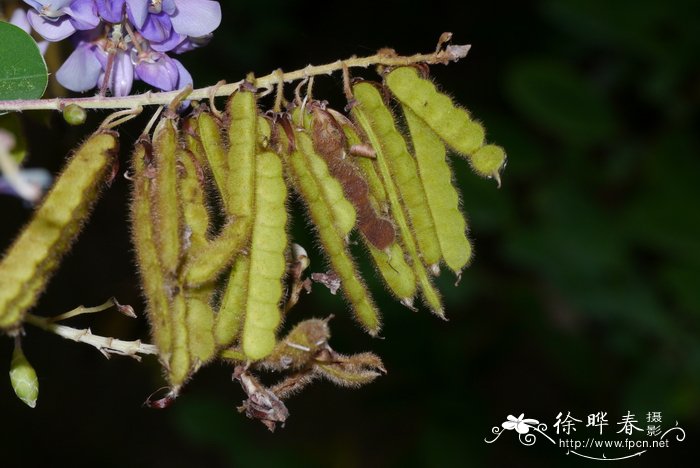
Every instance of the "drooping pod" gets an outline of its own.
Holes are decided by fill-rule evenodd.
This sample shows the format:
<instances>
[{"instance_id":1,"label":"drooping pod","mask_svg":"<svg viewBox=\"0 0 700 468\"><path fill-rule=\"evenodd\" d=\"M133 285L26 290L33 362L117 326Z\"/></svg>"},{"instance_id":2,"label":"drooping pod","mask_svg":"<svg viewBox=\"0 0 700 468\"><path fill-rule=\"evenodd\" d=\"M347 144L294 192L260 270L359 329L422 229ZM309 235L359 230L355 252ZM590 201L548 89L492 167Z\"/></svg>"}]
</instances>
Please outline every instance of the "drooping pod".
<instances>
[{"instance_id":1,"label":"drooping pod","mask_svg":"<svg viewBox=\"0 0 700 468\"><path fill-rule=\"evenodd\" d=\"M333 213L333 223L340 235L346 238L354 227L357 219L356 211L353 205L346 196L343 187L339 181L330 174L329 166L323 158L317 153L310 136L304 132L299 132L296 137L296 143L300 152L307 164L308 169L318 183L318 189L322 192L324 197L329 202L329 207Z\"/></svg>"},{"instance_id":2,"label":"drooping pod","mask_svg":"<svg viewBox=\"0 0 700 468\"><path fill-rule=\"evenodd\" d=\"M313 171L311 167L325 165L324 160L316 155L317 161L312 163L308 157L314 154L313 145L309 136L302 132L296 135L296 142L300 149L293 150L287 158L288 167L294 182L294 187L304 200L325 252L334 271L341 280L341 287L354 312L356 318L370 334L377 335L381 326L379 314L346 246L345 237L348 233L339 228L338 208L342 206L346 210L354 210L352 206L345 198L342 188L327 171ZM348 214L343 214L339 217L348 217Z\"/></svg>"},{"instance_id":3,"label":"drooping pod","mask_svg":"<svg viewBox=\"0 0 700 468\"><path fill-rule=\"evenodd\" d=\"M141 138L137 141L132 157L133 182L132 191L131 214L132 239L136 254L143 290L147 303L146 310L154 343L158 347L161 360L167 365L169 360L172 338L172 325L168 311L170 299L165 285L166 281L161 264L155 239L152 209L150 200L153 196L155 181L152 147L146 136Z\"/></svg>"},{"instance_id":4,"label":"drooping pod","mask_svg":"<svg viewBox=\"0 0 700 468\"><path fill-rule=\"evenodd\" d=\"M404 250L399 242L399 238L397 235L395 241L387 248L382 251L370 243L365 243L374 261L376 267L391 292L405 304L410 306L416 293L416 277L412 267L406 261ZM369 191L369 200L376 212L388 211L388 201L385 188L375 168L375 162L374 158L358 157L357 162L368 183ZM348 152L353 146L366 145L359 136L352 122L340 113L330 111L343 130L347 140ZM384 205L384 210L379 206Z\"/></svg>"},{"instance_id":5,"label":"drooping pod","mask_svg":"<svg viewBox=\"0 0 700 468\"><path fill-rule=\"evenodd\" d=\"M230 192L230 207L228 214L234 218L246 235L246 242L249 242L251 227L254 219L256 183L256 154L264 152L269 141L271 132L268 120L258 114L255 93L244 88L232 95L227 104L228 122L228 135L231 142L228 157L231 172L229 176ZM230 346L240 332L245 315L250 277L250 258L248 252L239 252L235 259L224 291L215 325L215 337L218 347Z\"/></svg>"},{"instance_id":6,"label":"drooping pod","mask_svg":"<svg viewBox=\"0 0 700 468\"><path fill-rule=\"evenodd\" d=\"M185 227L185 250L187 255L200 255L205 252L208 246L207 234L209 227L209 213L205 198L203 174L191 152L181 149L178 153L178 161L180 165L179 184L179 195L182 203L183 215ZM189 350L195 365L208 361L214 355L215 347L213 330L214 324L214 314L210 304L214 289L213 284L198 288L194 288L186 290L186 309L189 346Z\"/></svg>"},{"instance_id":7,"label":"drooping pod","mask_svg":"<svg viewBox=\"0 0 700 468\"><path fill-rule=\"evenodd\" d=\"M283 296L282 282L286 269L285 253L287 246L286 221L287 217L286 204L287 192L280 157L271 152L264 152L256 157L255 204L255 213L250 244L250 259L247 290L246 309L241 341L243 351L250 360L262 359L271 353L276 343L276 330L281 320L280 303Z\"/></svg>"},{"instance_id":8,"label":"drooping pod","mask_svg":"<svg viewBox=\"0 0 700 468\"><path fill-rule=\"evenodd\" d=\"M182 254L182 234L183 222L178 190L177 157L179 150L178 130L173 119L169 118L162 118L154 132L153 141L153 160L155 168L154 190L152 198L152 215L155 225L156 243L162 269L167 277L175 278Z\"/></svg>"},{"instance_id":9,"label":"drooping pod","mask_svg":"<svg viewBox=\"0 0 700 468\"><path fill-rule=\"evenodd\" d=\"M354 206L357 216L357 226L360 231L373 246L380 250L386 249L395 241L395 230L392 222L388 219L378 215L369 199L369 187L367 182L356 167L350 162L346 148L345 136L342 129L333 116L317 103L311 103L311 121L307 127L312 137L315 150L326 160L331 174L341 183L346 197Z\"/></svg>"},{"instance_id":10,"label":"drooping pod","mask_svg":"<svg viewBox=\"0 0 700 468\"><path fill-rule=\"evenodd\" d=\"M485 132L482 126L477 122L473 121L466 110L454 104L448 96L438 91L432 81L421 77L417 69L413 67L398 67L385 76L385 82L391 92L401 103L409 108L431 128L450 147L464 156L470 156L484 145Z\"/></svg>"},{"instance_id":11,"label":"drooping pod","mask_svg":"<svg viewBox=\"0 0 700 468\"><path fill-rule=\"evenodd\" d=\"M446 158L446 150L444 145L437 135L409 108L404 106L404 114L412 140L421 182L426 194L431 216L432 216L443 259L449 267L458 275L471 258L471 245L466 234L466 221L459 209L459 196L452 183L452 173Z\"/></svg>"},{"instance_id":12,"label":"drooping pod","mask_svg":"<svg viewBox=\"0 0 700 468\"><path fill-rule=\"evenodd\" d=\"M494 178L498 182L499 188L501 183L500 178L500 172L505 167L506 159L506 154L503 148L496 145L489 144L483 146L474 153L470 159L471 165L475 172L483 177Z\"/></svg>"},{"instance_id":13,"label":"drooping pod","mask_svg":"<svg viewBox=\"0 0 700 468\"><path fill-rule=\"evenodd\" d=\"M0 329L10 329L19 325L26 311L33 306L56 268L61 257L68 251L88 216L101 188L107 180L118 150L118 135L112 131L100 130L88 138L74 154L32 218L6 253L0 264Z\"/></svg>"},{"instance_id":14,"label":"drooping pod","mask_svg":"<svg viewBox=\"0 0 700 468\"><path fill-rule=\"evenodd\" d=\"M415 162L407 152L405 142L395 127L393 117L384 102L378 90L370 83L363 82L353 85L353 92L356 104L351 111L354 119L364 132L376 153L376 167L382 179L390 206L390 210L399 232L401 240L410 258L425 301L431 310L439 316L443 316L444 312L439 294L429 278L421 257L417 243L411 228L409 207L422 203L428 205L416 174L412 174L411 168L415 169ZM420 192L414 187L405 192L399 192L398 183L418 185ZM420 215L423 223L431 224L431 220L425 220L425 215ZM440 254L438 245L438 260ZM406 167L400 168L403 163ZM436 237L433 243L437 244Z\"/></svg>"},{"instance_id":15,"label":"drooping pod","mask_svg":"<svg viewBox=\"0 0 700 468\"><path fill-rule=\"evenodd\" d=\"M207 205L204 181L204 174L195 157L191 151L182 149L178 153L178 161L181 166L178 189L183 208L183 217L187 242L187 254L196 256L201 254L208 246L208 233L210 225L209 209Z\"/></svg>"},{"instance_id":16,"label":"drooping pod","mask_svg":"<svg viewBox=\"0 0 700 468\"><path fill-rule=\"evenodd\" d=\"M228 221L217 238L212 240L205 255L194 256L186 267L186 283L195 286L214 281L221 271L233 261L250 236L252 220L255 167L255 157L257 150L257 134L258 118L255 92L241 90L232 95L228 104L228 120L229 147L225 154L226 163L217 182L226 212ZM212 146L219 148L221 154L221 138L218 133ZM203 145L206 147L206 140L211 137L200 133ZM200 115L200 132L202 122L210 120ZM216 170L212 168L216 179Z\"/></svg>"},{"instance_id":17,"label":"drooping pod","mask_svg":"<svg viewBox=\"0 0 700 468\"><path fill-rule=\"evenodd\" d=\"M197 118L197 131L203 152L208 162L223 203L226 208L228 208L228 191L229 185L228 181L229 171L227 152L226 147L222 138L223 130L222 126L218 119L209 112L200 112Z\"/></svg>"}]
</instances>

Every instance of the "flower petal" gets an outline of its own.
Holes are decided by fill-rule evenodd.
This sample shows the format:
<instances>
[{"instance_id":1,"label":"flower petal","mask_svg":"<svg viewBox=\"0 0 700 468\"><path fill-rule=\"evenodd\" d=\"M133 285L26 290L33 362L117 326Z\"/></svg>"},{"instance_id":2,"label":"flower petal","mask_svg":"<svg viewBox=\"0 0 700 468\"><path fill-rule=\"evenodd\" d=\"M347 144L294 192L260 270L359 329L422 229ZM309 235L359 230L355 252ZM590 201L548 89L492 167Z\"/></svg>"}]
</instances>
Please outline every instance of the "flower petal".
<instances>
[{"instance_id":1,"label":"flower petal","mask_svg":"<svg viewBox=\"0 0 700 468\"><path fill-rule=\"evenodd\" d=\"M172 31L169 38L162 42L157 42L151 41L150 45L153 50L160 52L168 52L178 47L187 37Z\"/></svg>"},{"instance_id":2,"label":"flower petal","mask_svg":"<svg viewBox=\"0 0 700 468\"><path fill-rule=\"evenodd\" d=\"M182 64L181 62L176 59L171 59L177 67L179 76L178 77L178 81L176 89L182 89L188 85L193 85L193 80L191 75L188 71Z\"/></svg>"},{"instance_id":3,"label":"flower petal","mask_svg":"<svg viewBox=\"0 0 700 468\"><path fill-rule=\"evenodd\" d=\"M27 15L25 11L21 8L17 8L13 13L11 17L9 22L14 25L19 27L27 33L30 34L31 32L31 27L27 19Z\"/></svg>"},{"instance_id":4,"label":"flower petal","mask_svg":"<svg viewBox=\"0 0 700 468\"><path fill-rule=\"evenodd\" d=\"M177 11L171 18L172 24L175 31L181 34L189 36L198 37L206 35L214 31L221 24L221 8L218 2L210 0L174 0L177 7Z\"/></svg>"},{"instance_id":5,"label":"flower petal","mask_svg":"<svg viewBox=\"0 0 700 468\"><path fill-rule=\"evenodd\" d=\"M47 20L33 10L29 10L27 13L27 18L33 29L45 39L51 42L56 42L65 39L74 33L76 29L71 22L68 16L62 17L54 21Z\"/></svg>"},{"instance_id":6,"label":"flower petal","mask_svg":"<svg viewBox=\"0 0 700 468\"><path fill-rule=\"evenodd\" d=\"M168 15L172 15L176 13L177 9L177 7L174 1L175 0L163 0L162 3L162 11L166 12Z\"/></svg>"},{"instance_id":7,"label":"flower petal","mask_svg":"<svg viewBox=\"0 0 700 468\"><path fill-rule=\"evenodd\" d=\"M131 93L134 77L134 68L128 53L120 52L114 56L112 73L109 86L114 96L125 96Z\"/></svg>"},{"instance_id":8,"label":"flower petal","mask_svg":"<svg viewBox=\"0 0 700 468\"><path fill-rule=\"evenodd\" d=\"M89 30L98 26L100 22L95 3L90 0L77 0L72 2L70 7L65 8L65 12L71 17L72 22L76 29L83 30Z\"/></svg>"},{"instance_id":9,"label":"flower petal","mask_svg":"<svg viewBox=\"0 0 700 468\"><path fill-rule=\"evenodd\" d=\"M135 25L137 29L141 29L146 21L148 14L148 6L149 0L126 0L130 17L131 22Z\"/></svg>"},{"instance_id":10,"label":"flower petal","mask_svg":"<svg viewBox=\"0 0 700 468\"><path fill-rule=\"evenodd\" d=\"M158 14L149 14L143 26L140 30L141 34L150 41L159 43L167 41L170 37L173 31L170 17L164 13Z\"/></svg>"},{"instance_id":11,"label":"flower petal","mask_svg":"<svg viewBox=\"0 0 700 468\"><path fill-rule=\"evenodd\" d=\"M125 4L125 0L97 0L97 11L100 17L106 21L112 23L117 23L121 22L123 13L123 9Z\"/></svg>"},{"instance_id":12,"label":"flower petal","mask_svg":"<svg viewBox=\"0 0 700 468\"><path fill-rule=\"evenodd\" d=\"M506 422L502 423L502 427L507 430L512 430L516 427L516 423L511 421Z\"/></svg>"},{"instance_id":13,"label":"flower petal","mask_svg":"<svg viewBox=\"0 0 700 468\"><path fill-rule=\"evenodd\" d=\"M136 65L136 74L141 80L155 87L164 91L171 91L175 89L178 83L178 68L171 58L163 54L156 62L146 61L142 61Z\"/></svg>"},{"instance_id":14,"label":"flower petal","mask_svg":"<svg viewBox=\"0 0 700 468\"><path fill-rule=\"evenodd\" d=\"M87 91L97 86L97 82L102 68L90 44L84 43L79 45L63 64L56 73L56 77L60 84L71 91L81 92Z\"/></svg>"}]
</instances>

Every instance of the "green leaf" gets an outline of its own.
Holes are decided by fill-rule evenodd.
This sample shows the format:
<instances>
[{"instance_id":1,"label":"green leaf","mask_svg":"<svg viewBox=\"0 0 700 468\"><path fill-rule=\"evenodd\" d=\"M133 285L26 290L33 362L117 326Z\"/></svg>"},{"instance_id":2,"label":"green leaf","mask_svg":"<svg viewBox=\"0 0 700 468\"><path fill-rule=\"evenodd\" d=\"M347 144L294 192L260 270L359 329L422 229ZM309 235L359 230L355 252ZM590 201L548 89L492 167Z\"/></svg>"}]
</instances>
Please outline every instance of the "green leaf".
<instances>
[{"instance_id":1,"label":"green leaf","mask_svg":"<svg viewBox=\"0 0 700 468\"><path fill-rule=\"evenodd\" d=\"M0 77L0 100L33 99L38 99L44 94L48 81L48 74L46 64L34 39L20 28L9 23L0 22Z\"/></svg>"}]
</instances>

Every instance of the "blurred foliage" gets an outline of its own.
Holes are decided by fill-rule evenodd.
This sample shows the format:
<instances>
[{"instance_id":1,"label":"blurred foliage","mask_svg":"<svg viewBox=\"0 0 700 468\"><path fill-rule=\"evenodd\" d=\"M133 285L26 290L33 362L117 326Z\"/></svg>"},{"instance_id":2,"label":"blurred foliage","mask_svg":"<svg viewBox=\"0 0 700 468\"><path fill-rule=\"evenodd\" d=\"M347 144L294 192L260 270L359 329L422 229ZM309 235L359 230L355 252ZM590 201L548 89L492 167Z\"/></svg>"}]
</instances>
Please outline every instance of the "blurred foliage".
<instances>
[{"instance_id":1,"label":"blurred foliage","mask_svg":"<svg viewBox=\"0 0 700 468\"><path fill-rule=\"evenodd\" d=\"M4 428L5 457L29 466L68 458L75 464L151 466L503 466L516 460L520 466L570 466L582 461L540 442L530 449L505 436L491 446L482 441L510 414L524 414L552 425L559 410L585 420L586 414L607 410L612 427L627 412L662 411L664 428L677 422L689 432L687 441L648 453L634 462L648 466L679 459L691 452L692 434L700 431L700 215L698 104L700 97L700 4L694 1L604 0L421 3L361 2L337 5L272 1L260 6L236 1L222 2L225 22L208 48L181 57L200 85L237 80L252 70L260 76L278 67L289 70L391 46L403 53L431 50L440 32L453 31L456 42L474 44L469 56L460 63L431 69L437 81L486 125L489 139L505 147L510 155L502 190L472 174L463 160L454 160L477 256L457 287L447 271L440 279L450 321L445 323L423 311L415 315L392 302L375 281L374 287L385 316L384 340L371 340L354 325L340 300L321 288L303 297L294 318L335 314L333 347L345 353L372 349L383 357L390 374L358 392L320 383L291 399L288 426L274 435L235 412L244 394L229 381L229 370L218 364L201 372L171 410L157 413L140 408L139 403L160 384L154 362L139 366L121 359L106 363L93 351L29 329L25 342L41 380L42 400L32 413L12 397L8 380L0 383L0 414L13 425ZM54 313L116 295L121 301L140 305L126 228L127 181L118 180L100 203L90 225L38 307L39 313ZM54 115L49 129L31 119L24 122L30 135L28 164L59 169L64 154L81 138L81 130L69 129ZM7 246L28 213L19 202L1 198L0 237ZM83 324L127 338L144 336L144 325L106 314ZM342 107L339 76L319 81L317 94ZM296 219L292 234L308 247L314 244L295 203ZM125 154L143 121L122 130ZM11 346L7 339L0 349L9 365ZM317 253L311 269L320 270L323 264ZM93 113L86 128L94 127L99 117ZM33 445L46 450L21 451Z\"/></svg>"}]
</instances>

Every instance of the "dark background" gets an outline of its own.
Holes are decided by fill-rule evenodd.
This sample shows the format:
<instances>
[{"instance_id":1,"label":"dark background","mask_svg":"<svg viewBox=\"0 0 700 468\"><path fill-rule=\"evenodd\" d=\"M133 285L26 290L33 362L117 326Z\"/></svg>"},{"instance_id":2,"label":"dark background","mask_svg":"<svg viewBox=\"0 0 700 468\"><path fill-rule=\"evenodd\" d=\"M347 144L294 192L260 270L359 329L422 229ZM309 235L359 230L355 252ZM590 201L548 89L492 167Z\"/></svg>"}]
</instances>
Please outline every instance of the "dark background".
<instances>
[{"instance_id":1,"label":"dark background","mask_svg":"<svg viewBox=\"0 0 700 468\"><path fill-rule=\"evenodd\" d=\"M223 1L224 21L209 47L181 56L200 86L241 79L250 70L261 76L279 67L288 71L390 46L405 54L432 50L441 32L453 31L455 42L474 45L468 57L459 63L431 68L435 80L486 125L489 140L505 147L509 157L502 190L473 174L464 160L452 159L477 255L457 288L448 270L439 279L450 321L445 323L424 310L414 314L390 299L365 263L368 280L385 316L384 340L370 339L354 324L341 300L318 287L298 305L289 321L334 313L332 345L341 352L375 351L383 358L390 373L361 390L346 390L321 381L287 402L292 414L285 429L272 434L234 410L244 397L225 366L216 363L199 372L173 407L163 411L145 410L141 402L163 383L155 358L139 364L125 357L107 361L93 349L28 327L23 348L39 374L41 390L37 409L31 410L14 397L8 378L0 379L0 465L5 466L285 466L552 466L596 463L577 458L540 437L534 447L523 447L511 431L489 446L484 440L509 414L535 418L551 426L560 410L581 419L576 436L580 441L594 434L584 427L587 414L608 411L608 437L613 439L620 418L630 410L644 428L647 411L662 411L664 429L677 423L686 429L687 439L620 465L676 464L691 451L700 428L700 215L698 104L700 96L700 5L697 1L597 0L510 2L378 2L314 3L270 0L263 2ZM101 199L93 217L34 312L51 316L81 304L96 305L113 295L142 310L127 226L128 182L120 177ZM26 164L59 170L65 154L105 116L95 113L85 127L69 128L55 115L24 115L31 153ZM146 338L145 319L130 320L109 312L72 322L98 333L129 339ZM18 200L1 196L0 248L5 248L31 214ZM342 108L339 74L318 80L316 93ZM298 206L294 206L293 236L308 246L314 245ZM143 119L122 129L123 158L145 123ZM0 340L1 372L7 374L12 346L10 339ZM311 269L321 271L323 262L315 250ZM607 450L608 457L630 454Z\"/></svg>"}]
</instances>

